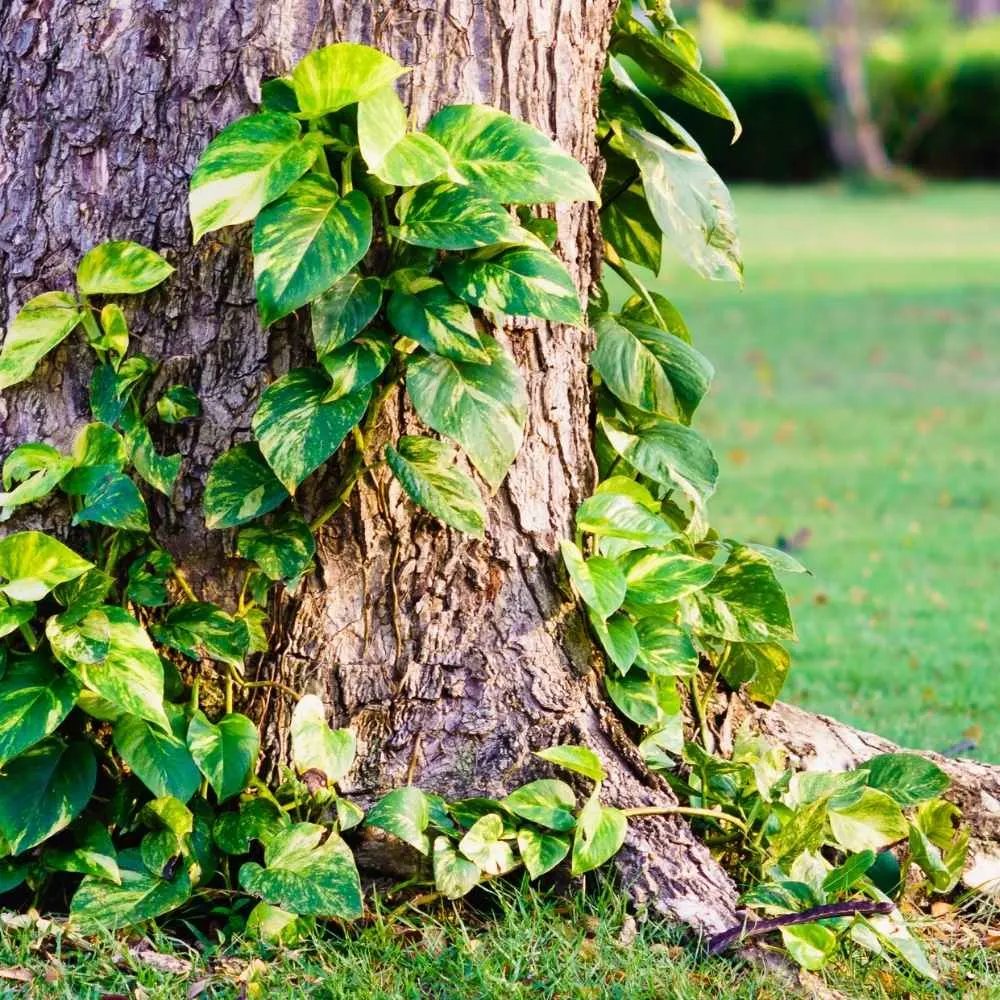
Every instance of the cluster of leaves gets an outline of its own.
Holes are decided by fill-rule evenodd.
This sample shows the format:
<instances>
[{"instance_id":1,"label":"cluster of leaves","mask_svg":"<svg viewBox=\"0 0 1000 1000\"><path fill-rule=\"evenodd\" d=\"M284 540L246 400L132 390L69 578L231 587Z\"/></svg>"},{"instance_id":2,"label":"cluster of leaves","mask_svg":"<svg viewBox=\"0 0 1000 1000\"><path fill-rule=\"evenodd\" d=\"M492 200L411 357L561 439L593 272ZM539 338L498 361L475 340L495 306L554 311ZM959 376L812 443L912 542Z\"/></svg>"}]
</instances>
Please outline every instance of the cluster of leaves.
<instances>
[{"instance_id":1,"label":"cluster of leaves","mask_svg":"<svg viewBox=\"0 0 1000 1000\"><path fill-rule=\"evenodd\" d=\"M684 745L685 778L676 772L667 777L682 799L705 811L702 822L724 833L707 837L718 857L746 888L741 903L772 918L807 913L830 904L859 900L898 902L905 895L948 894L957 887L968 851L969 829L959 826L959 808L941 797L950 780L934 763L910 753L879 754L852 772L795 771L789 768L784 750L744 733L736 739L731 759L721 759L691 741ZM791 957L810 970L822 967L846 940L879 954L885 949L932 979L937 975L898 911L882 914L829 917L778 927Z\"/></svg>"},{"instance_id":2,"label":"cluster of leaves","mask_svg":"<svg viewBox=\"0 0 1000 1000\"><path fill-rule=\"evenodd\" d=\"M207 147L191 180L190 211L195 237L252 219L256 301L265 327L308 306L316 365L293 370L266 387L253 420L254 440L221 455L209 476L204 500L209 526L231 528L280 510L256 540L281 536L306 537L304 523L290 511L290 499L304 480L342 449L342 480L311 524L315 529L344 502L361 475L385 464L412 501L457 530L482 537L486 507L474 480L455 464L456 453L442 439L408 435L371 456L369 434L389 393L403 387L416 414L429 429L455 442L492 490L498 487L521 445L528 406L522 378L507 350L490 334L484 319L511 314L579 324L584 320L573 281L553 251L554 223L532 218L528 205L599 197L585 169L534 128L490 107L458 104L439 111L421 131L411 131L393 83L405 70L392 59L367 46L344 43L313 51L286 76L264 84L262 111L229 125Z\"/></svg>"},{"instance_id":3,"label":"cluster of leaves","mask_svg":"<svg viewBox=\"0 0 1000 1000\"><path fill-rule=\"evenodd\" d=\"M719 675L734 688L748 683L752 697L768 703L776 698L790 665L782 641L796 638L787 600L775 573L805 569L784 552L720 537L708 524L707 503L716 486L719 468L709 444L690 422L709 388L715 371L692 345L690 332L672 303L645 288L633 265L658 271L663 247L668 245L709 278L740 278L742 270L732 204L725 187L688 134L645 95L636 80L653 82L679 99L739 124L729 102L699 68L700 58L693 40L660 4L623 4L616 14L601 98L600 140L608 168L601 212L607 263L633 294L613 310L609 288L591 301L589 318L597 339L592 357L597 415L595 446L602 482L576 513L576 539L562 542L563 561L609 663L604 679L608 694L626 717L643 729L641 746L650 764L669 768L683 747L683 716L678 680L686 681L697 706L701 667L711 664L716 674L705 687L709 695Z\"/></svg>"}]
</instances>

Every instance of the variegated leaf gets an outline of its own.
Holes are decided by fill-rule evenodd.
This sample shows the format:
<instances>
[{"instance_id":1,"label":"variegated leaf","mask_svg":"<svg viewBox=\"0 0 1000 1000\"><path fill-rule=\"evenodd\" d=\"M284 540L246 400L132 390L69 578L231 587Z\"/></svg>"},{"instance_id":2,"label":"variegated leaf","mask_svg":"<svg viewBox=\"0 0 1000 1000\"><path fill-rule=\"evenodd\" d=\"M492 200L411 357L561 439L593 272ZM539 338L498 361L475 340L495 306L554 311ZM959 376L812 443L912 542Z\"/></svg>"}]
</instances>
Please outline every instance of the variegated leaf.
<instances>
[{"instance_id":1,"label":"variegated leaf","mask_svg":"<svg viewBox=\"0 0 1000 1000\"><path fill-rule=\"evenodd\" d=\"M396 478L413 501L449 526L478 538L484 537L485 509L478 489L473 481L454 465L454 451L442 442L423 437L404 436L399 441L396 448L386 445L386 461Z\"/></svg>"},{"instance_id":2,"label":"variegated leaf","mask_svg":"<svg viewBox=\"0 0 1000 1000\"><path fill-rule=\"evenodd\" d=\"M382 298L382 286L380 280L374 277L363 278L355 273L349 273L335 282L332 286L311 304L310 310L313 339L317 355L323 355L349 342L364 330L378 312Z\"/></svg>"},{"instance_id":3,"label":"variegated leaf","mask_svg":"<svg viewBox=\"0 0 1000 1000\"><path fill-rule=\"evenodd\" d=\"M382 332L370 331L332 352L322 355L319 360L330 380L330 387L325 398L328 403L367 387L379 377L392 359L393 347L391 340Z\"/></svg>"},{"instance_id":4,"label":"variegated leaf","mask_svg":"<svg viewBox=\"0 0 1000 1000\"><path fill-rule=\"evenodd\" d=\"M372 231L371 205L361 191L353 191L341 199L331 178L311 174L294 183L283 196L263 209L256 219L253 241L255 280L261 322L266 326L317 298L362 259L370 246Z\"/></svg>"},{"instance_id":5,"label":"variegated leaf","mask_svg":"<svg viewBox=\"0 0 1000 1000\"><path fill-rule=\"evenodd\" d=\"M407 390L418 416L430 428L455 440L469 456L473 464L494 489L499 486L521 445L527 414L527 398L522 379L513 361L496 341L490 340L484 346L491 359L489 364L461 362L421 353L412 358L407 369Z\"/></svg>"},{"instance_id":6,"label":"variegated leaf","mask_svg":"<svg viewBox=\"0 0 1000 1000\"><path fill-rule=\"evenodd\" d=\"M409 244L452 251L473 249L503 242L517 242L519 230L507 210L495 199L449 181L433 181L408 191L398 199L396 210L400 225L390 228L391 233Z\"/></svg>"},{"instance_id":7,"label":"variegated leaf","mask_svg":"<svg viewBox=\"0 0 1000 1000\"><path fill-rule=\"evenodd\" d=\"M371 396L371 388L367 387L332 402L326 402L331 383L322 370L314 368L303 368L293 370L267 388L263 394L252 422L254 432L265 458L289 493L293 493L297 487L308 475L329 458L364 415Z\"/></svg>"},{"instance_id":8,"label":"variegated leaf","mask_svg":"<svg viewBox=\"0 0 1000 1000\"><path fill-rule=\"evenodd\" d=\"M84 295L103 295L138 294L148 291L163 281L174 271L173 267L156 252L136 243L128 241L111 241L99 245L88 251L80 261L77 271L77 285Z\"/></svg>"},{"instance_id":9,"label":"variegated leaf","mask_svg":"<svg viewBox=\"0 0 1000 1000\"><path fill-rule=\"evenodd\" d=\"M358 134L361 151L370 171L387 184L410 187L425 183L447 172L449 167L448 155L435 139L423 133L408 133L406 112L392 85L383 88L358 103Z\"/></svg>"},{"instance_id":10,"label":"variegated leaf","mask_svg":"<svg viewBox=\"0 0 1000 1000\"><path fill-rule=\"evenodd\" d=\"M470 187L503 203L520 204L598 200L597 192L585 168L534 127L496 109L480 105L452 105L438 112L427 125L426 132L440 143L451 159L455 171Z\"/></svg>"},{"instance_id":11,"label":"variegated leaf","mask_svg":"<svg viewBox=\"0 0 1000 1000\"><path fill-rule=\"evenodd\" d=\"M30 300L18 313L8 329L0 358L0 389L5 389L26 379L32 374L39 361L69 335L82 320L82 309L73 297L63 292L46 292Z\"/></svg>"},{"instance_id":12,"label":"variegated leaf","mask_svg":"<svg viewBox=\"0 0 1000 1000\"><path fill-rule=\"evenodd\" d=\"M207 527L212 528L227 528L248 522L273 510L288 498L288 492L267 464L257 444L248 443L237 446L222 455L213 465L208 474L203 502Z\"/></svg>"},{"instance_id":13,"label":"variegated leaf","mask_svg":"<svg viewBox=\"0 0 1000 1000\"><path fill-rule=\"evenodd\" d=\"M356 43L343 42L326 46L310 53L294 67L291 78L301 115L307 118L315 118L360 101L389 85L406 71L398 62L374 48Z\"/></svg>"},{"instance_id":14,"label":"variegated leaf","mask_svg":"<svg viewBox=\"0 0 1000 1000\"><path fill-rule=\"evenodd\" d=\"M208 232L254 219L262 208L279 197L313 165L322 148L319 143L302 137L301 125L287 113L262 113L237 120L217 135L204 151L191 178L189 204L194 243Z\"/></svg>"},{"instance_id":15,"label":"variegated leaf","mask_svg":"<svg viewBox=\"0 0 1000 1000\"><path fill-rule=\"evenodd\" d=\"M541 248L514 248L502 252L488 259L452 259L445 262L441 270L447 284L460 299L487 311L522 316L534 316L553 321L580 325L582 319L577 290L564 266L554 254Z\"/></svg>"},{"instance_id":16,"label":"variegated leaf","mask_svg":"<svg viewBox=\"0 0 1000 1000\"><path fill-rule=\"evenodd\" d=\"M387 311L388 319L397 332L414 340L430 352L453 360L488 363L489 356L484 347L469 307L453 295L443 283L427 277L406 291L395 291L390 298Z\"/></svg>"}]
</instances>

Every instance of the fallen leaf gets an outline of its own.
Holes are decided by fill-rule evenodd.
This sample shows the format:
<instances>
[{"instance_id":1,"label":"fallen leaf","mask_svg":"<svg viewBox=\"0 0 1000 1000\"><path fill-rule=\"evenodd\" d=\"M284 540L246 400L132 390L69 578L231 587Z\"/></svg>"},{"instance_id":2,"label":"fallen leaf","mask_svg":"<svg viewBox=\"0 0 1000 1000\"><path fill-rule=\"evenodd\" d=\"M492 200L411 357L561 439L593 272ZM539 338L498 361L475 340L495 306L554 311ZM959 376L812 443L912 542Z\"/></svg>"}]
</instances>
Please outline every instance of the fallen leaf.
<instances>
[{"instance_id":1,"label":"fallen leaf","mask_svg":"<svg viewBox=\"0 0 1000 1000\"><path fill-rule=\"evenodd\" d=\"M939 900L932 903L930 908L930 912L933 917L938 918L942 917L949 913L953 910L953 906L947 902Z\"/></svg>"},{"instance_id":2,"label":"fallen leaf","mask_svg":"<svg viewBox=\"0 0 1000 1000\"><path fill-rule=\"evenodd\" d=\"M33 981L34 975L31 971L23 967L0 967L0 978L10 980L27 983Z\"/></svg>"},{"instance_id":3,"label":"fallen leaf","mask_svg":"<svg viewBox=\"0 0 1000 1000\"><path fill-rule=\"evenodd\" d=\"M153 949L140 944L129 949L130 954L135 961L161 972L177 975L188 975L192 970L192 965L190 961L171 955L160 953Z\"/></svg>"},{"instance_id":4,"label":"fallen leaf","mask_svg":"<svg viewBox=\"0 0 1000 1000\"><path fill-rule=\"evenodd\" d=\"M630 915L626 915L620 932L618 938L618 944L623 947L630 947L636 939L638 934L638 927L634 918Z\"/></svg>"}]
</instances>

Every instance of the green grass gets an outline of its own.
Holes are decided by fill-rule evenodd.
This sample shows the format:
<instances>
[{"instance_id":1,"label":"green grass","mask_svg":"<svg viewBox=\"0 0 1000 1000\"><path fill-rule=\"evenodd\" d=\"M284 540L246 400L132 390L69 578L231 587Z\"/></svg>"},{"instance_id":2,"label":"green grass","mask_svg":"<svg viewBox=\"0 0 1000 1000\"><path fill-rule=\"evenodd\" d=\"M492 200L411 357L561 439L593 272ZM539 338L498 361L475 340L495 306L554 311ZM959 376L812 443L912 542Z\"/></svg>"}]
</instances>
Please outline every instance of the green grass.
<instances>
[{"instance_id":1,"label":"green grass","mask_svg":"<svg viewBox=\"0 0 1000 1000\"><path fill-rule=\"evenodd\" d=\"M941 749L970 736L978 742L977 756L1000 761L1000 586L1000 345L1000 240L996 225L1000 188L982 185L931 186L914 196L866 197L831 188L795 190L736 189L735 199L744 237L747 289L704 282L670 261L658 286L683 312L698 344L717 366L717 380L698 423L715 446L723 470L712 520L727 535L771 543L807 529L812 535L799 554L816 575L788 580L800 635L786 698L917 747Z\"/></svg>"},{"instance_id":2,"label":"green grass","mask_svg":"<svg viewBox=\"0 0 1000 1000\"><path fill-rule=\"evenodd\" d=\"M816 995L812 987L792 984L733 958L697 961L692 949L680 946L674 933L650 924L628 925L623 903L608 894L591 901L551 901L528 888L506 891L500 903L478 917L458 908L439 911L436 918L378 920L346 941L326 934L278 955L256 945L195 953L161 932L149 942L156 951L190 963L190 969L175 974L159 971L134 957L127 941L110 939L85 953L27 930L0 935L0 998L27 997L37 1000L96 1000L111 993L154 1000L178 1000L199 982L203 999L247 997L271 1000L356 1000L521 1000L660 1000L769 1000ZM898 996L921 1000L952 995L974 998L997 996L998 961L982 950L952 957L940 989L883 960L868 961L854 952L823 972L823 980L848 994L874 1000ZM9 969L24 970L33 980L21 984L1 978Z\"/></svg>"}]
</instances>

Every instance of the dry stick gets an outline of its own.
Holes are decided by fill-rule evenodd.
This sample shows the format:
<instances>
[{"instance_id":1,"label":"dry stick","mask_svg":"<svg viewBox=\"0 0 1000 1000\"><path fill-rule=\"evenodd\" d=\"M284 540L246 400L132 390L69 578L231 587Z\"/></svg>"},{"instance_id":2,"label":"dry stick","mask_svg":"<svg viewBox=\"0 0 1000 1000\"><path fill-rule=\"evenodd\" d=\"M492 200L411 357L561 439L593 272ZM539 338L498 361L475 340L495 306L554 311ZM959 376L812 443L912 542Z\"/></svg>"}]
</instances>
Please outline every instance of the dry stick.
<instances>
[{"instance_id":1,"label":"dry stick","mask_svg":"<svg viewBox=\"0 0 1000 1000\"><path fill-rule=\"evenodd\" d=\"M874 902L870 901L853 901L840 903L820 905L800 912L758 921L748 921L715 935L709 939L707 949L708 956L716 956L726 951L733 945L750 938L762 936L782 927L813 922L817 920L860 915L865 916L890 913L894 908L894 904L887 901Z\"/></svg>"}]
</instances>

